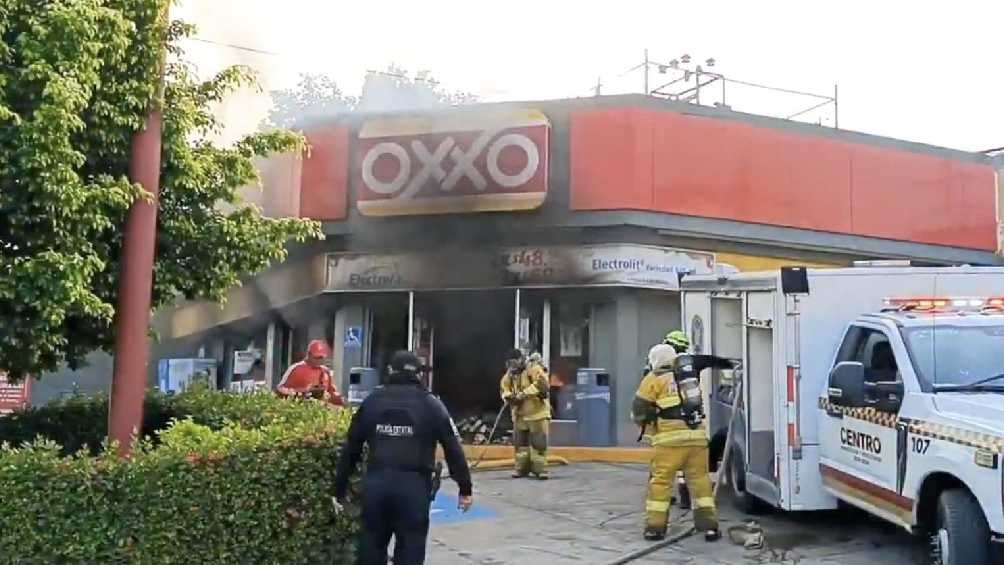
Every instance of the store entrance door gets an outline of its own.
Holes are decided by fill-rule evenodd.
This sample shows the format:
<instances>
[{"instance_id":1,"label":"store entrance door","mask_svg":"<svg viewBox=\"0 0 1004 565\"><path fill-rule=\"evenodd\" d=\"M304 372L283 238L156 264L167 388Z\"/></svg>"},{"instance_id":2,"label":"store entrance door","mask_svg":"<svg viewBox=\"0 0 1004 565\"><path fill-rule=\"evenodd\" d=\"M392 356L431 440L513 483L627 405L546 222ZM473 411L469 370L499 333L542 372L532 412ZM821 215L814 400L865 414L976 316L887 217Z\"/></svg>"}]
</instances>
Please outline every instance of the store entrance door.
<instances>
[{"instance_id":1,"label":"store entrance door","mask_svg":"<svg viewBox=\"0 0 1004 565\"><path fill-rule=\"evenodd\" d=\"M408 349L416 353L422 363L429 368L425 376L423 383L427 390L435 391L435 331L436 325L435 321L436 305L425 295L417 295L413 292L411 296L412 304L410 339Z\"/></svg>"},{"instance_id":2,"label":"store entrance door","mask_svg":"<svg viewBox=\"0 0 1004 565\"><path fill-rule=\"evenodd\" d=\"M412 346L431 368L431 391L440 397L456 420L471 416L494 415L501 405L498 387L505 364L505 354L513 347L514 325L514 290L478 290L474 291L439 291L415 293L413 301Z\"/></svg>"},{"instance_id":3,"label":"store entrance door","mask_svg":"<svg viewBox=\"0 0 1004 565\"><path fill-rule=\"evenodd\" d=\"M545 293L521 290L518 291L519 312L519 322L515 340L515 346L522 350L528 356L535 354L540 355L546 367L550 361L551 321L551 302Z\"/></svg>"}]
</instances>

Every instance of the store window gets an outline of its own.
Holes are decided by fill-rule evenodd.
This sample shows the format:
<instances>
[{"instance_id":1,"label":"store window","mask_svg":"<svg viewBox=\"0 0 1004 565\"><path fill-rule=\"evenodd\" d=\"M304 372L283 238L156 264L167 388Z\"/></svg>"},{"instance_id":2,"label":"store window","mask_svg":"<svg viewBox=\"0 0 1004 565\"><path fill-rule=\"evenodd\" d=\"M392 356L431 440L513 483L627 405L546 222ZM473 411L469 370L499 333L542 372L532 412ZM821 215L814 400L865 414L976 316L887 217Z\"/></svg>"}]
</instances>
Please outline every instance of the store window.
<instances>
[{"instance_id":1,"label":"store window","mask_svg":"<svg viewBox=\"0 0 1004 565\"><path fill-rule=\"evenodd\" d=\"M235 392L245 392L267 387L267 370L266 366L268 339L268 328L265 326L253 332L236 334L229 340L228 347L227 369L224 378L224 387Z\"/></svg>"},{"instance_id":2,"label":"store window","mask_svg":"<svg viewBox=\"0 0 1004 565\"><path fill-rule=\"evenodd\" d=\"M588 366L590 354L589 347L590 304L586 300L566 299L552 300L551 313L550 366L553 386L561 386L574 383L579 369Z\"/></svg>"},{"instance_id":3,"label":"store window","mask_svg":"<svg viewBox=\"0 0 1004 565\"><path fill-rule=\"evenodd\" d=\"M287 367L292 364L297 362L302 359L306 352L308 341L308 326L304 324L298 327L291 328L289 332L289 348L287 362Z\"/></svg>"},{"instance_id":4,"label":"store window","mask_svg":"<svg viewBox=\"0 0 1004 565\"><path fill-rule=\"evenodd\" d=\"M285 322L276 322L275 335L273 370L273 388L277 386L284 373L291 363L292 353L292 332L290 327Z\"/></svg>"}]
</instances>

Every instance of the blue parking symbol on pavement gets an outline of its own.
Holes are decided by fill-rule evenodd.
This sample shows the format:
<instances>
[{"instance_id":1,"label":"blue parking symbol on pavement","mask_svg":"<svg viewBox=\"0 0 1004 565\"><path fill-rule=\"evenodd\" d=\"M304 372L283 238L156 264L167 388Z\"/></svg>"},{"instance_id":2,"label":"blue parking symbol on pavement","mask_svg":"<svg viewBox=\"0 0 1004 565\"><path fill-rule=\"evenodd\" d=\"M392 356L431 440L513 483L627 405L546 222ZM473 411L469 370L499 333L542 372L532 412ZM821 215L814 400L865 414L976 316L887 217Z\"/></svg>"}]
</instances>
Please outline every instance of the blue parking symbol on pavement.
<instances>
[{"instance_id":1,"label":"blue parking symbol on pavement","mask_svg":"<svg viewBox=\"0 0 1004 565\"><path fill-rule=\"evenodd\" d=\"M440 524L459 523L478 520L497 518L498 514L489 508L475 503L467 513L463 513L457 508L458 500L457 496L446 494L439 492L432 504L430 510L430 522L433 524Z\"/></svg>"}]
</instances>

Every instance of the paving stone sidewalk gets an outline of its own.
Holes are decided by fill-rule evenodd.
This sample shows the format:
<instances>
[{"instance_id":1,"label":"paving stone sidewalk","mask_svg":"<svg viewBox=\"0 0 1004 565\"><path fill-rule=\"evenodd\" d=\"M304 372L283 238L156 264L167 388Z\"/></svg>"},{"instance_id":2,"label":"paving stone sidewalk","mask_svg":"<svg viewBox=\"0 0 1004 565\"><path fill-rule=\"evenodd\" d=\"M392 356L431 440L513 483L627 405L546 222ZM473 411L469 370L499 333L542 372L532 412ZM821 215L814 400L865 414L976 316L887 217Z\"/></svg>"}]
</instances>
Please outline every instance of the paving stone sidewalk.
<instances>
[{"instance_id":1,"label":"paving stone sidewalk","mask_svg":"<svg viewBox=\"0 0 1004 565\"><path fill-rule=\"evenodd\" d=\"M441 497L435 505L426 563L431 565L572 564L605 564L650 544L641 539L643 499L648 468L639 465L577 464L553 469L552 481L511 480L507 472L484 472L475 474L475 499L480 511L464 518L449 509L455 500L454 483L445 481ZM924 563L925 545L894 527L854 510L810 513L773 513L755 518L765 530L766 547L759 550L746 550L725 537L715 544L706 543L700 535L692 537L631 563L636 564L748 564L752 563L874 565L878 562L907 565ZM734 510L727 496L719 496L723 533L752 518Z\"/></svg>"}]
</instances>

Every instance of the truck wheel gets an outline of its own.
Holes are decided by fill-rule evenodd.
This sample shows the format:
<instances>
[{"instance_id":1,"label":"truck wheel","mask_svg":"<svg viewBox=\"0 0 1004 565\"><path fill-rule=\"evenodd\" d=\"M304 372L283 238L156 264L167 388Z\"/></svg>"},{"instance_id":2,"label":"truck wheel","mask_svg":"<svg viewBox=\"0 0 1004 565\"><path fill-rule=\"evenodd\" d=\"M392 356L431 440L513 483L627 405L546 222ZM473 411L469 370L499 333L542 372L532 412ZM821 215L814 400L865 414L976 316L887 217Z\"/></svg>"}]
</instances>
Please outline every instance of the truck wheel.
<instances>
[{"instance_id":1,"label":"truck wheel","mask_svg":"<svg viewBox=\"0 0 1004 565\"><path fill-rule=\"evenodd\" d=\"M937 509L936 522L933 527L932 542L932 565L991 565L989 527L977 500L966 490L958 488L945 491L939 497Z\"/></svg>"},{"instance_id":2,"label":"truck wheel","mask_svg":"<svg viewBox=\"0 0 1004 565\"><path fill-rule=\"evenodd\" d=\"M762 502L753 495L746 491L746 467L744 453L734 444L730 452L728 467L728 481L732 489L733 501L736 508L742 512L749 514L757 514L762 513L764 506Z\"/></svg>"}]
</instances>

